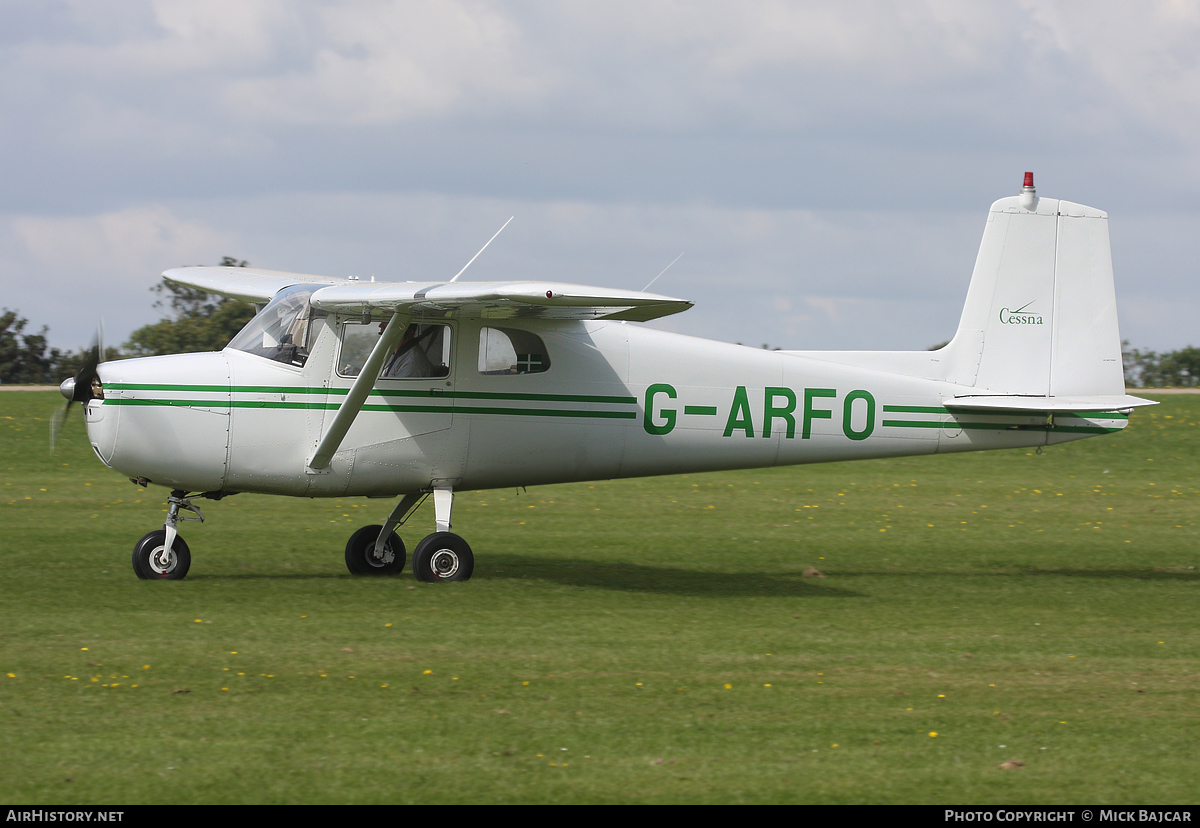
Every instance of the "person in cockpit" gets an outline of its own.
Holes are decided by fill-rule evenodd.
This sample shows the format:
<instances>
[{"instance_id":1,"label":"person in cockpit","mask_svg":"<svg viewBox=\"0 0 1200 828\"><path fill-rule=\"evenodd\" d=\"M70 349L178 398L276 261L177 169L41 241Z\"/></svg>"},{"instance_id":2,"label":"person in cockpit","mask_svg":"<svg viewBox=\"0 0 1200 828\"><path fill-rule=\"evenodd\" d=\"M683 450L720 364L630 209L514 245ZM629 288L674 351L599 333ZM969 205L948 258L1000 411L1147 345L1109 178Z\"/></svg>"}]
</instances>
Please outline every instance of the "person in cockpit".
<instances>
[{"instance_id":1,"label":"person in cockpit","mask_svg":"<svg viewBox=\"0 0 1200 828\"><path fill-rule=\"evenodd\" d=\"M434 368L422 346L424 337L419 334L419 326L411 323L406 329L395 352L386 364L381 375L386 378L417 378L433 376ZM427 333L432 332L432 328Z\"/></svg>"}]
</instances>

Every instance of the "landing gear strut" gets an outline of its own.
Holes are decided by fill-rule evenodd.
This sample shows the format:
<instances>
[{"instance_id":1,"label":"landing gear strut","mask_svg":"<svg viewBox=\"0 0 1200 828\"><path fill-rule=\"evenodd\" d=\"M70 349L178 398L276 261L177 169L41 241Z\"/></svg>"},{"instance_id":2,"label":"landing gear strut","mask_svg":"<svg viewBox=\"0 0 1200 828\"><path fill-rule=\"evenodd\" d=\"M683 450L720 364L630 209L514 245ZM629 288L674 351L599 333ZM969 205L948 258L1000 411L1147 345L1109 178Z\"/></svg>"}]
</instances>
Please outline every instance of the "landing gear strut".
<instances>
[{"instance_id":1,"label":"landing gear strut","mask_svg":"<svg viewBox=\"0 0 1200 828\"><path fill-rule=\"evenodd\" d=\"M465 540L450 531L451 524L450 519L453 501L453 491L447 487L434 487L434 495L436 531L422 540L414 551L413 560L414 575L419 582L468 581L473 573L474 561L472 551Z\"/></svg>"},{"instance_id":2,"label":"landing gear strut","mask_svg":"<svg viewBox=\"0 0 1200 828\"><path fill-rule=\"evenodd\" d=\"M419 542L413 554L413 573L418 582L467 581L473 573L474 561L472 551L464 539L449 531L453 497L452 488L436 486L433 491L436 531ZM405 522L425 498L427 494L410 494L403 497L382 526L366 526L355 532L346 545L346 565L353 574L397 574L403 569L405 562L405 546L393 530Z\"/></svg>"}]
</instances>

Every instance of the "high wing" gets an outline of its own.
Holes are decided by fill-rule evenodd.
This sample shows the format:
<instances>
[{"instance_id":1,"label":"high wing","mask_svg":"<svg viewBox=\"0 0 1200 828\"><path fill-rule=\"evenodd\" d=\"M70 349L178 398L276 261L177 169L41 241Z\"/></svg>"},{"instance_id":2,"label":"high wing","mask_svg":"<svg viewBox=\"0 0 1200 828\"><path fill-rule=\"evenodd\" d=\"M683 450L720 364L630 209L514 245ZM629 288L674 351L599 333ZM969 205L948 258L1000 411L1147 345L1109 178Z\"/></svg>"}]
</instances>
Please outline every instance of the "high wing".
<instances>
[{"instance_id":1,"label":"high wing","mask_svg":"<svg viewBox=\"0 0 1200 828\"><path fill-rule=\"evenodd\" d=\"M347 312L389 308L412 318L487 318L604 319L645 321L688 310L693 303L652 293L551 282L367 282L304 274L231 267L192 267L167 270L163 275L173 282L250 302L266 302L282 288L298 284L328 285L312 293L311 304L318 309Z\"/></svg>"},{"instance_id":2,"label":"high wing","mask_svg":"<svg viewBox=\"0 0 1200 828\"><path fill-rule=\"evenodd\" d=\"M252 303L268 302L280 289L298 284L319 284L332 285L345 284L347 280L331 277L238 267L195 267L172 268L161 274L169 281L208 292Z\"/></svg>"}]
</instances>

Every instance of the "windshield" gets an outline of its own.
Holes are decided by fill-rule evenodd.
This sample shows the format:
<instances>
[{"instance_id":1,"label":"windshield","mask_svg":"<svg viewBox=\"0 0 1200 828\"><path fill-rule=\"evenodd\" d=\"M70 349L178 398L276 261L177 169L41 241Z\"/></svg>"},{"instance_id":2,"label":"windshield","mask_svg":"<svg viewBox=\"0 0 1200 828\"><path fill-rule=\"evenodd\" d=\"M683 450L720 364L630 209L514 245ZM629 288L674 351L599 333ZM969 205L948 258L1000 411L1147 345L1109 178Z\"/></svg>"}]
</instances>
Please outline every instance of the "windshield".
<instances>
[{"instance_id":1,"label":"windshield","mask_svg":"<svg viewBox=\"0 0 1200 828\"><path fill-rule=\"evenodd\" d=\"M311 294L321 286L297 285L282 290L232 339L227 347L295 366L303 366L308 358L307 348L311 313L308 301Z\"/></svg>"}]
</instances>

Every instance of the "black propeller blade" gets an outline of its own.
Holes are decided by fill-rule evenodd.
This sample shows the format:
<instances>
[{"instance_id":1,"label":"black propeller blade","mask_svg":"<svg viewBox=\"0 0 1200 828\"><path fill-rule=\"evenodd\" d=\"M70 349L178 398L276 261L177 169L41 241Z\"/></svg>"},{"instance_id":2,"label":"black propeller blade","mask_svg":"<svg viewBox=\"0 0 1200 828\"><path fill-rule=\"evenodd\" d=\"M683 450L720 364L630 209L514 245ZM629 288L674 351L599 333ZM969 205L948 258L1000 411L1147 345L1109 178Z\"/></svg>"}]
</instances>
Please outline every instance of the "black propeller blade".
<instances>
[{"instance_id":1,"label":"black propeller blade","mask_svg":"<svg viewBox=\"0 0 1200 828\"><path fill-rule=\"evenodd\" d=\"M89 348L85 353L83 364L75 376L62 381L59 389L68 402L52 416L50 426L50 454L54 453L58 437L67 418L72 402L79 402L84 404L100 394L100 385L97 367L104 359L103 330L102 324L97 330Z\"/></svg>"}]
</instances>

